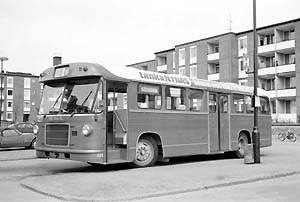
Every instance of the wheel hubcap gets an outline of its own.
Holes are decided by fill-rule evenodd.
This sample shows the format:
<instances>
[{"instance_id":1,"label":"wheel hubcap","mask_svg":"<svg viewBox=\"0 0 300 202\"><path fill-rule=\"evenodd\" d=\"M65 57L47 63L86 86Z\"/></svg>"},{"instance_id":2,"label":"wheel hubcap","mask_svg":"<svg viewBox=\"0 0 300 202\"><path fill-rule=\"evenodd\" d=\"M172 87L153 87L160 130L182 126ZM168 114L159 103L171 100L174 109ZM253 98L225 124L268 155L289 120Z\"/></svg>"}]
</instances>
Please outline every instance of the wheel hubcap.
<instances>
[{"instance_id":1,"label":"wheel hubcap","mask_svg":"<svg viewBox=\"0 0 300 202\"><path fill-rule=\"evenodd\" d=\"M144 143L140 144L139 143L137 150L137 160L140 161L146 161L148 158L149 160L149 158L151 154L151 149L149 145Z\"/></svg>"}]
</instances>

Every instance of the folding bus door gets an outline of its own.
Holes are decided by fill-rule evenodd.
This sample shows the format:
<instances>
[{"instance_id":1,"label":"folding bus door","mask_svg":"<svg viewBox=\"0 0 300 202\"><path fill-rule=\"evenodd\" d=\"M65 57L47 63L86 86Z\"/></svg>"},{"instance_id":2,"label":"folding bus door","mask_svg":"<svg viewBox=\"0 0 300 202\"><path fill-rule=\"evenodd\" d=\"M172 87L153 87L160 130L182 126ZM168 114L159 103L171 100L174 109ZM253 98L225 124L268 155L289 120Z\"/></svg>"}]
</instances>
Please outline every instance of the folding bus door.
<instances>
[{"instance_id":1,"label":"folding bus door","mask_svg":"<svg viewBox=\"0 0 300 202\"><path fill-rule=\"evenodd\" d=\"M127 96L127 83L109 81L107 84L107 97L106 95L107 102L106 125L106 147L107 155L106 159L107 163L114 163L123 162L127 160L127 127L128 123Z\"/></svg>"},{"instance_id":2,"label":"folding bus door","mask_svg":"<svg viewBox=\"0 0 300 202\"><path fill-rule=\"evenodd\" d=\"M229 124L228 103L228 95L219 93L211 92L209 92L209 140L210 152L225 151L229 149Z\"/></svg>"}]
</instances>

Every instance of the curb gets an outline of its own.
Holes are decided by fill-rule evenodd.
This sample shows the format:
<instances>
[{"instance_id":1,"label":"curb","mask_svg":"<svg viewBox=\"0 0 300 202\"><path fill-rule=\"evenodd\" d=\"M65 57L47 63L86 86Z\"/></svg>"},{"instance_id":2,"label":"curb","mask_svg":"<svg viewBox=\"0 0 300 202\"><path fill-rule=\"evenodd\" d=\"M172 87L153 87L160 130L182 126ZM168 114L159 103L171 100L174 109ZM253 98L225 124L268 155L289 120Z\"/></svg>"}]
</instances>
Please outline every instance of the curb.
<instances>
[{"instance_id":1,"label":"curb","mask_svg":"<svg viewBox=\"0 0 300 202\"><path fill-rule=\"evenodd\" d=\"M22 158L8 159L0 159L0 162L9 161L25 160L36 159L37 159L37 157L25 157L27 158Z\"/></svg>"},{"instance_id":2,"label":"curb","mask_svg":"<svg viewBox=\"0 0 300 202\"><path fill-rule=\"evenodd\" d=\"M300 174L300 169L299 171L295 171L284 173L267 176L261 177L252 178L248 179L229 182L205 186L198 187L194 188L186 189L175 191L171 191L162 193L150 194L148 195L123 198L109 199L91 199L82 197L60 196L55 195L55 193L49 193L42 191L39 190L29 185L27 185L21 181L20 184L23 187L30 190L47 196L66 201L75 201L88 202L93 201L98 202L119 201L131 201L144 199L151 198L173 195L186 193L198 191L210 189L219 188L231 186L244 184L273 179L291 176L294 175Z\"/></svg>"}]
</instances>

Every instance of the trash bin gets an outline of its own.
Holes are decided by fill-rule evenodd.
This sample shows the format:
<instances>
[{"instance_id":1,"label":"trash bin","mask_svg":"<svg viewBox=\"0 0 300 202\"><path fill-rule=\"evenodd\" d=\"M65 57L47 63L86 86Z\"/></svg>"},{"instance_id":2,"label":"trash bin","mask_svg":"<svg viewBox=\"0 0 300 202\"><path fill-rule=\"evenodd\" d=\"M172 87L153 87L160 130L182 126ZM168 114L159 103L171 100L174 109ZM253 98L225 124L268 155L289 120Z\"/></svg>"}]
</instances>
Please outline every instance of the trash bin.
<instances>
[{"instance_id":1,"label":"trash bin","mask_svg":"<svg viewBox=\"0 0 300 202\"><path fill-rule=\"evenodd\" d=\"M244 163L247 164L253 164L254 162L254 155L253 148L253 144L247 144L245 145L244 158Z\"/></svg>"}]
</instances>

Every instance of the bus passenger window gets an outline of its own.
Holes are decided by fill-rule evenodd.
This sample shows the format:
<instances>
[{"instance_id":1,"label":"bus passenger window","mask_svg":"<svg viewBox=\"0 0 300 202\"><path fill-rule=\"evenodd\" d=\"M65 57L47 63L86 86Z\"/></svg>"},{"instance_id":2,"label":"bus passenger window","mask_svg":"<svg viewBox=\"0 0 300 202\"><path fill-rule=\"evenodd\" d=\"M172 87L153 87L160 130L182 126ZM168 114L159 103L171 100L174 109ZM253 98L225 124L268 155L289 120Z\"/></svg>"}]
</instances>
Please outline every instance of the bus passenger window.
<instances>
[{"instance_id":1,"label":"bus passenger window","mask_svg":"<svg viewBox=\"0 0 300 202\"><path fill-rule=\"evenodd\" d=\"M270 110L269 101L268 103L268 98L262 97L260 97L260 105L259 112L262 114L269 114Z\"/></svg>"},{"instance_id":2,"label":"bus passenger window","mask_svg":"<svg viewBox=\"0 0 300 202\"><path fill-rule=\"evenodd\" d=\"M166 87L166 108L172 110L184 110L186 109L185 98L185 90L186 89L182 88Z\"/></svg>"},{"instance_id":3,"label":"bus passenger window","mask_svg":"<svg viewBox=\"0 0 300 202\"><path fill-rule=\"evenodd\" d=\"M243 113L244 111L244 96L239 94L233 94L233 112L236 113Z\"/></svg>"},{"instance_id":4,"label":"bus passenger window","mask_svg":"<svg viewBox=\"0 0 300 202\"><path fill-rule=\"evenodd\" d=\"M216 94L211 94L210 92L209 97L209 112L211 113L215 113L217 109L216 107L217 105L216 98Z\"/></svg>"},{"instance_id":5,"label":"bus passenger window","mask_svg":"<svg viewBox=\"0 0 300 202\"><path fill-rule=\"evenodd\" d=\"M254 112L254 108L252 106L252 97L250 96L246 96L245 99L246 109L246 113L253 113Z\"/></svg>"},{"instance_id":6,"label":"bus passenger window","mask_svg":"<svg viewBox=\"0 0 300 202\"><path fill-rule=\"evenodd\" d=\"M226 95L220 95L220 112L223 113L227 113L228 111L228 96Z\"/></svg>"},{"instance_id":7,"label":"bus passenger window","mask_svg":"<svg viewBox=\"0 0 300 202\"><path fill-rule=\"evenodd\" d=\"M204 94L203 90L195 90L191 89L189 94L190 110L191 111L203 111L203 100Z\"/></svg>"},{"instance_id":8,"label":"bus passenger window","mask_svg":"<svg viewBox=\"0 0 300 202\"><path fill-rule=\"evenodd\" d=\"M148 109L160 109L161 107L161 90L160 86L156 85L143 84L139 84L138 89L137 99L137 103L139 108Z\"/></svg>"}]
</instances>

